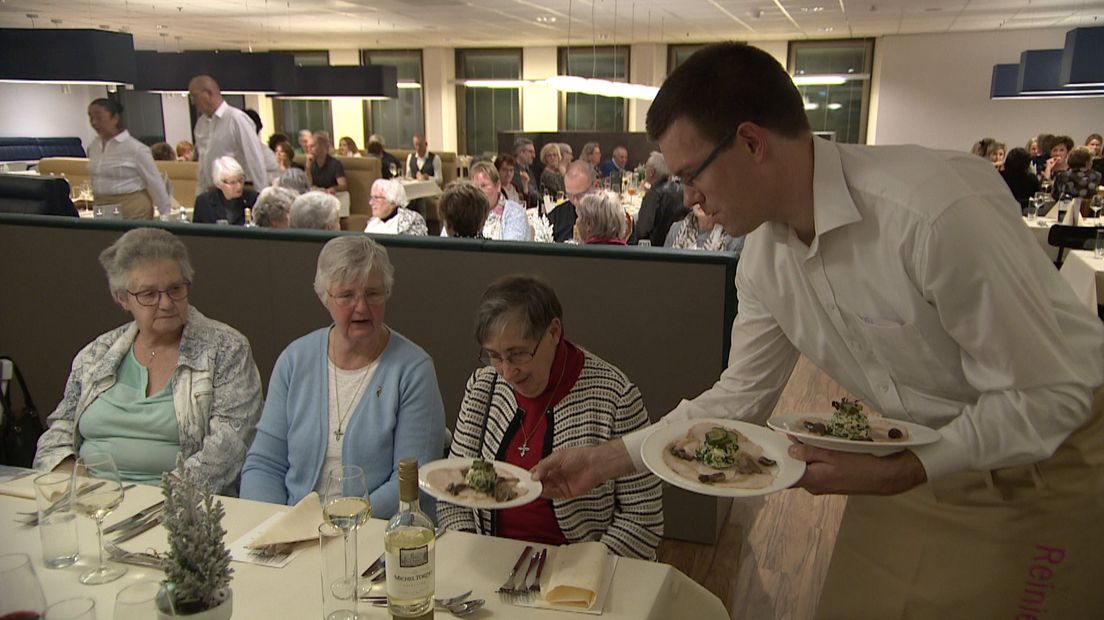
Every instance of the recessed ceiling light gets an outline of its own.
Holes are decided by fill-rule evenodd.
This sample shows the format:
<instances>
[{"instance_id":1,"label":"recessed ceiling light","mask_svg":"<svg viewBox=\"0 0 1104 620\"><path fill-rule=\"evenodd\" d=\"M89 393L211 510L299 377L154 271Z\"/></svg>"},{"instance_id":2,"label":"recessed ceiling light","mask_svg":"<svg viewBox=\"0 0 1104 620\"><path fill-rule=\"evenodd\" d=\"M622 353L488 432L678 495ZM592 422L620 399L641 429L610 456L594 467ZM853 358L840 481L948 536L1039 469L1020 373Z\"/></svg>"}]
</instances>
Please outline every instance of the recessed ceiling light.
<instances>
[{"instance_id":1,"label":"recessed ceiling light","mask_svg":"<svg viewBox=\"0 0 1104 620\"><path fill-rule=\"evenodd\" d=\"M831 32L835 29L832 27L819 27L818 30L820 32Z\"/></svg>"},{"instance_id":2,"label":"recessed ceiling light","mask_svg":"<svg viewBox=\"0 0 1104 620\"><path fill-rule=\"evenodd\" d=\"M536 21L540 23L555 23L558 19L554 16L536 16Z\"/></svg>"},{"instance_id":3,"label":"recessed ceiling light","mask_svg":"<svg viewBox=\"0 0 1104 620\"><path fill-rule=\"evenodd\" d=\"M801 7L800 10L801 13L817 12L821 12L825 9L821 6L815 6L811 7Z\"/></svg>"},{"instance_id":4,"label":"recessed ceiling light","mask_svg":"<svg viewBox=\"0 0 1104 620\"><path fill-rule=\"evenodd\" d=\"M157 24L156 27L157 30L162 30L167 29L167 25L161 24Z\"/></svg>"}]
</instances>

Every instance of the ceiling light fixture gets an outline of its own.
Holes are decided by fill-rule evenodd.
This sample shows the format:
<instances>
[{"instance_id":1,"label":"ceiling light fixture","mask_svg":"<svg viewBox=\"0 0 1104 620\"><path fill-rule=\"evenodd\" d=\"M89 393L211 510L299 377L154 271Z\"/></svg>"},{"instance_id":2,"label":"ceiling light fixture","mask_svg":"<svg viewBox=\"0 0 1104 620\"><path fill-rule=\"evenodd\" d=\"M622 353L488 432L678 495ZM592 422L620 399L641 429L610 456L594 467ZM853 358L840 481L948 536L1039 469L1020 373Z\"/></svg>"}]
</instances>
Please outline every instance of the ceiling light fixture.
<instances>
[{"instance_id":1,"label":"ceiling light fixture","mask_svg":"<svg viewBox=\"0 0 1104 620\"><path fill-rule=\"evenodd\" d=\"M1066 88L1087 87L1104 87L1104 65L1101 61L1104 56L1104 26L1077 28L1067 32L1059 76L1060 83Z\"/></svg>"},{"instance_id":2,"label":"ceiling light fixture","mask_svg":"<svg viewBox=\"0 0 1104 620\"><path fill-rule=\"evenodd\" d=\"M805 74L792 76L793 83L798 86L821 85L842 85L849 81L867 79L870 74Z\"/></svg>"},{"instance_id":3,"label":"ceiling light fixture","mask_svg":"<svg viewBox=\"0 0 1104 620\"><path fill-rule=\"evenodd\" d=\"M105 85L134 84L136 76L135 54L132 35L89 29L55 29L51 30L0 28L0 80L14 82L88 84Z\"/></svg>"}]
</instances>

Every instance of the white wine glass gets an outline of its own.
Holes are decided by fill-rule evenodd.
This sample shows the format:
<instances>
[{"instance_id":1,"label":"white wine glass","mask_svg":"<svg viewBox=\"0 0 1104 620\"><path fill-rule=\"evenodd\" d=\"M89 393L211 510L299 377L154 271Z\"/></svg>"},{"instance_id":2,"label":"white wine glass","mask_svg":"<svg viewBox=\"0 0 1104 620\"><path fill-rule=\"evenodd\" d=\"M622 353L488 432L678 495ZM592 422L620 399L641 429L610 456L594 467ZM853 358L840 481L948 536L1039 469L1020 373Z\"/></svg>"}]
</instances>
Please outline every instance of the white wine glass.
<instances>
[{"instance_id":1,"label":"white wine glass","mask_svg":"<svg viewBox=\"0 0 1104 620\"><path fill-rule=\"evenodd\" d=\"M1093 196L1089 204L1089 207L1093 213L1093 218L1099 218L1101 210L1104 209L1104 196L1098 194Z\"/></svg>"},{"instance_id":2,"label":"white wine glass","mask_svg":"<svg viewBox=\"0 0 1104 620\"><path fill-rule=\"evenodd\" d=\"M124 494L120 477L116 466L110 454L104 453L93 453L79 457L74 468L71 501L73 509L78 513L93 519L97 527L99 559L99 566L81 574L79 580L82 584L91 585L107 583L117 579L128 571L125 567L107 565L104 555L102 525L104 518L121 504ZM79 494L81 488L92 482L92 478L105 483L90 492Z\"/></svg>"},{"instance_id":3,"label":"white wine glass","mask_svg":"<svg viewBox=\"0 0 1104 620\"><path fill-rule=\"evenodd\" d=\"M398 177L399 170L397 164L393 163L389 163L389 171L392 178Z\"/></svg>"},{"instance_id":4,"label":"white wine glass","mask_svg":"<svg viewBox=\"0 0 1104 620\"><path fill-rule=\"evenodd\" d=\"M46 608L43 616L43 620L97 620L95 605L95 600L89 597L76 597L57 602Z\"/></svg>"},{"instance_id":5,"label":"white wine glass","mask_svg":"<svg viewBox=\"0 0 1104 620\"><path fill-rule=\"evenodd\" d=\"M354 538L350 546L350 534L360 525L366 522L371 516L371 505L368 496L367 480L363 469L358 466L344 466L330 472L327 478L323 507L323 517L326 522L341 530L344 538L345 548L345 573L343 578L330 585L336 598L355 597L358 583L357 564L357 551Z\"/></svg>"}]
</instances>

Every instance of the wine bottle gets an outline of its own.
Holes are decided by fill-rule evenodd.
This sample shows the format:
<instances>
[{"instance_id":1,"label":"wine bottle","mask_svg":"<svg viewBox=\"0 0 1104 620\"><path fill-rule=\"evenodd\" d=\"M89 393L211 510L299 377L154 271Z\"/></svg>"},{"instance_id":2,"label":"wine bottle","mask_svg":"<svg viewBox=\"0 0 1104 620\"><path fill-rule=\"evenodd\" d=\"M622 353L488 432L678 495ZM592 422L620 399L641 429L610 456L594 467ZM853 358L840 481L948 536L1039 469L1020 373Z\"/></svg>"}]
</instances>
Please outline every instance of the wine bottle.
<instances>
[{"instance_id":1,"label":"wine bottle","mask_svg":"<svg viewBox=\"0 0 1104 620\"><path fill-rule=\"evenodd\" d=\"M406 618L419 618L433 612L435 583L434 573L435 557L434 524L421 510L418 503L418 464L416 459L401 459L399 465L400 510L391 518L385 531L385 545L387 576L387 592L389 612L393 617Z\"/></svg>"}]
</instances>

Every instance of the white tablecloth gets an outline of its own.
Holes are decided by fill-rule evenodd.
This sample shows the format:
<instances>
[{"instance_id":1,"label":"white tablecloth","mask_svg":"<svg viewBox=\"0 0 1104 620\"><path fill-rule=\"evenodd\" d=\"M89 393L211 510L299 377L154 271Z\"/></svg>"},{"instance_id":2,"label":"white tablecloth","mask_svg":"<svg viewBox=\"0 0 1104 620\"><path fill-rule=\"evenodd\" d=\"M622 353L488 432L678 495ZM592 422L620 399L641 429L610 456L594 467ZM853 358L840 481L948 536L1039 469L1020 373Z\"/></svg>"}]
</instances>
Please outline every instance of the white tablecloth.
<instances>
[{"instance_id":1,"label":"white tablecloth","mask_svg":"<svg viewBox=\"0 0 1104 620\"><path fill-rule=\"evenodd\" d=\"M1073 289L1077 298L1083 302L1095 312L1098 304L1104 304L1104 258L1096 258L1093 251L1072 251L1067 254L1060 272Z\"/></svg>"},{"instance_id":2,"label":"white tablecloth","mask_svg":"<svg viewBox=\"0 0 1104 620\"><path fill-rule=\"evenodd\" d=\"M439 540L436 552L437 596L451 596L473 589L473 597L486 599L487 605L480 618L569 620L572 616L564 612L517 607L505 604L493 592L504 580L525 543L450 531ZM728 620L728 615L718 598L669 565L626 559L619 560L603 617L630 620L666 620L681 618ZM81 561L64 569L46 569L42 562L38 530L18 525L13 519L17 510L35 510L35 501L0 494L0 537L3 553L21 552L30 555L49 604L73 596L93 596L97 601L99 619L112 618L115 593L127 585L145 579L163 579L161 571L129 565L127 574L115 582L96 586L80 585L77 576L96 562L96 537L93 522L78 516ZM283 569L233 562L234 619L239 620L266 619L308 619L321 617L321 592L318 548L315 543ZM226 510L223 526L227 530L226 543L230 544L276 512L287 511L288 507L223 497ZM158 487L139 486L128 491L121 507L104 522L108 526L161 499ZM362 566L382 553L383 520L371 519L362 529L358 540ZM167 548L166 531L159 526L121 545L135 552L149 547L163 552ZM360 617L388 619L387 610L361 605ZM450 617L440 611L438 617Z\"/></svg>"},{"instance_id":3,"label":"white tablecloth","mask_svg":"<svg viewBox=\"0 0 1104 620\"><path fill-rule=\"evenodd\" d=\"M1055 214L1057 210L1055 207L1046 217L1036 219L1035 222L1028 222L1027 217L1022 218L1025 224L1034 235L1039 245L1045 252L1053 263L1057 258L1058 248L1049 244L1048 239L1049 231L1050 227L1056 224ZM1099 224L1104 224L1104 219L1084 218L1081 222L1081 226L1096 226Z\"/></svg>"}]
</instances>

